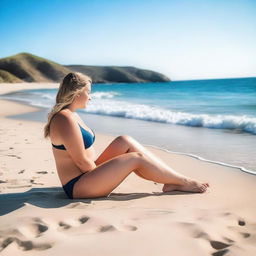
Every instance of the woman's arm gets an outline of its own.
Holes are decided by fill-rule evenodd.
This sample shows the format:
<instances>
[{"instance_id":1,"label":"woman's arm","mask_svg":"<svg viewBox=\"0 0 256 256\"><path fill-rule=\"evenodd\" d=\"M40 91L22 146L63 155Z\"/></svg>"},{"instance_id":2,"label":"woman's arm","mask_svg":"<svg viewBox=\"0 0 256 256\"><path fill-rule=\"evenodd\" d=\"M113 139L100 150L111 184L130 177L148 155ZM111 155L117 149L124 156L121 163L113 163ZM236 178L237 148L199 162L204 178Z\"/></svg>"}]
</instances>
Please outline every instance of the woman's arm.
<instances>
[{"instance_id":1,"label":"woman's arm","mask_svg":"<svg viewBox=\"0 0 256 256\"><path fill-rule=\"evenodd\" d=\"M94 161L87 157L84 148L84 144L82 135L79 127L76 120L72 116L72 115L65 113L59 113L55 120L56 124L56 129L58 129L58 134L59 134L62 141L62 143L65 147L69 155L74 162L79 168L82 172L90 171L94 169L96 165Z\"/></svg>"}]
</instances>

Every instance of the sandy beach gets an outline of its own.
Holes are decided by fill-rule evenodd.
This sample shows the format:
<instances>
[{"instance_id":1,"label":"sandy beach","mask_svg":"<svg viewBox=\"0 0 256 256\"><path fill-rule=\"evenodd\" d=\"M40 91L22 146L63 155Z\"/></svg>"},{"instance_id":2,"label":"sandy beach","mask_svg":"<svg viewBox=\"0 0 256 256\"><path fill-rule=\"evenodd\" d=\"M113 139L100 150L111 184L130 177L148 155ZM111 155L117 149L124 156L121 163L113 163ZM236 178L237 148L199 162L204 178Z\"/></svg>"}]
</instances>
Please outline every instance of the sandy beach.
<instances>
[{"instance_id":1,"label":"sandy beach","mask_svg":"<svg viewBox=\"0 0 256 256\"><path fill-rule=\"evenodd\" d=\"M106 198L71 200L66 197L59 181L55 167L50 141L43 138L43 123L11 118L11 116L30 112L37 112L37 108L11 101L0 100L0 148L1 152L0 171L0 255L75 255L106 256L121 255L158 256L171 255L180 256L203 255L251 256L256 254L256 192L255 188L256 176L242 172L237 169L202 161L192 157L171 153L151 147L146 147L177 171L196 179L210 182L210 190L203 194L177 192L161 193L162 185L142 179L132 173ZM20 84L0 84L0 95L19 90L41 88L39 83L24 83ZM96 128L95 150L98 156L115 137L98 133ZM48 88L57 88L57 84L42 85Z\"/></svg>"}]
</instances>

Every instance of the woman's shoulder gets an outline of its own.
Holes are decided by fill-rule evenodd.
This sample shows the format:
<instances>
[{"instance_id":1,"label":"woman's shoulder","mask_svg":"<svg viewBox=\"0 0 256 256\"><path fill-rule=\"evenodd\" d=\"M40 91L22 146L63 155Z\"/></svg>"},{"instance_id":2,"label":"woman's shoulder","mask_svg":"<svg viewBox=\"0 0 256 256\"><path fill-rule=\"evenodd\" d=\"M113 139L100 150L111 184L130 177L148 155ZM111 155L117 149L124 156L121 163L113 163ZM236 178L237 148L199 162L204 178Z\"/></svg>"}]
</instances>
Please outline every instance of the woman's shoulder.
<instances>
[{"instance_id":1,"label":"woman's shoulder","mask_svg":"<svg viewBox=\"0 0 256 256\"><path fill-rule=\"evenodd\" d=\"M60 126L67 125L69 123L73 123L75 121L73 116L71 112L66 110L65 108L64 110L62 110L56 114L55 115L52 119L52 125L56 126Z\"/></svg>"}]
</instances>

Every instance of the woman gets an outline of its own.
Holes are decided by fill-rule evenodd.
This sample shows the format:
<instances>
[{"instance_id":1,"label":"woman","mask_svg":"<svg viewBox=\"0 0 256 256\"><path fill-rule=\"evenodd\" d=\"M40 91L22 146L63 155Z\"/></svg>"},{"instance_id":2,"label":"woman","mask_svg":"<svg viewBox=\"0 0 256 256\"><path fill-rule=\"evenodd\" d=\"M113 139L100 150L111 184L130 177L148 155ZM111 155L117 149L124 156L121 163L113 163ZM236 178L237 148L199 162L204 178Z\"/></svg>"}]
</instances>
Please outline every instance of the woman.
<instances>
[{"instance_id":1,"label":"woman","mask_svg":"<svg viewBox=\"0 0 256 256\"><path fill-rule=\"evenodd\" d=\"M60 85L56 98L56 103L52 110L48 116L48 122L45 127L44 132L45 137L50 137L58 174L64 190L70 199L77 198L90 198L107 196L132 172L145 179L164 184L162 191L167 192L175 190L197 192L205 192L210 184L206 183L201 183L177 173L146 149L141 144L131 137L126 135L115 138L99 157L95 160L95 152L93 146L95 135L83 121L75 111L78 109L85 108L91 99L91 86L92 82L90 78L83 74L75 72L66 75Z\"/></svg>"}]
</instances>

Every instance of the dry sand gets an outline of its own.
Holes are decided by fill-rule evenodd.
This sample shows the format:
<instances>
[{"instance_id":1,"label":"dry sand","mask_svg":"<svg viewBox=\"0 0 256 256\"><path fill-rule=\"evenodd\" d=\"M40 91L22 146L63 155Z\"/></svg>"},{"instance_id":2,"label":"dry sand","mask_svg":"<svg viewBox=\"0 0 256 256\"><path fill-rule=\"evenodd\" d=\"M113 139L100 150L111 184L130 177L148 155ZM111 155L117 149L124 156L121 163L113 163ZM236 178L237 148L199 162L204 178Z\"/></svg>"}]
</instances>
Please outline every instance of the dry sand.
<instances>
[{"instance_id":1,"label":"dry sand","mask_svg":"<svg viewBox=\"0 0 256 256\"><path fill-rule=\"evenodd\" d=\"M1 153L0 170L0 255L78 255L97 256L118 255L159 256L170 255L181 256L194 255L198 256L213 255L252 256L256 254L256 176L244 173L236 169L202 161L188 156L173 154L158 149L146 147L152 152L176 170L191 177L204 181L208 181L211 187L207 193L202 194L175 192L161 193L162 184L157 184L151 181L144 180L132 173L106 198L75 200L67 199L63 191L55 169L55 164L49 140L43 138L43 123L8 118L8 116L38 110L33 107L5 100L0 100L0 149ZM98 156L115 137L100 134L96 131L95 149ZM41 84L0 84L0 94L27 88L40 88ZM42 87L54 88L58 85L45 85L44 83Z\"/></svg>"}]
</instances>

